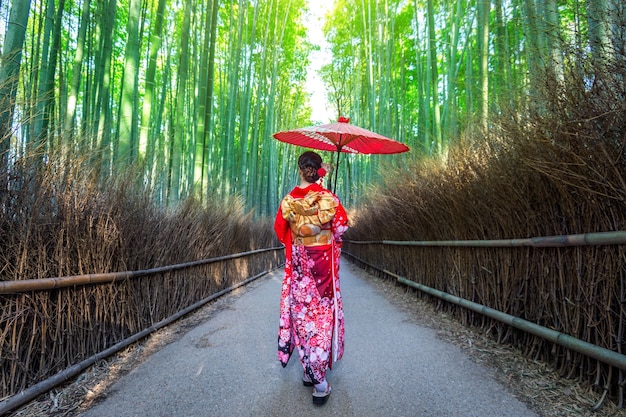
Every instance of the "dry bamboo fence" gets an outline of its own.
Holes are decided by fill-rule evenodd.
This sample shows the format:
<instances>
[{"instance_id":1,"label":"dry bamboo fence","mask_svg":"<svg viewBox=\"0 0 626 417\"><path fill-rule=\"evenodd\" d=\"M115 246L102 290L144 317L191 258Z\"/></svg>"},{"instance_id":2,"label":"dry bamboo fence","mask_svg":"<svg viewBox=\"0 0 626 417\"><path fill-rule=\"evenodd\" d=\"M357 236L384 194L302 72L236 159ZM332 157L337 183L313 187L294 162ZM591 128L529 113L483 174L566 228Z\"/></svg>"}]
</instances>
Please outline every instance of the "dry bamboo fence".
<instances>
[{"instance_id":1,"label":"dry bamboo fence","mask_svg":"<svg viewBox=\"0 0 626 417\"><path fill-rule=\"evenodd\" d=\"M344 252L381 272L386 271L420 284L524 320L622 355L626 350L624 331L626 324L626 231L568 236L556 236L545 238L486 241L426 241L420 242L400 241L344 241ZM565 377L584 380L605 391L600 404L606 396L616 399L619 407L623 407L625 367L612 366L590 356L567 348L494 319L425 293L417 295L431 299L443 310L455 313L465 325L477 326L494 335L500 343L508 343L519 348L529 357L549 363Z\"/></svg>"},{"instance_id":2,"label":"dry bamboo fence","mask_svg":"<svg viewBox=\"0 0 626 417\"><path fill-rule=\"evenodd\" d=\"M137 334L203 300L210 299L212 295L279 266L283 262L282 246L146 270L52 278L0 282L0 365L2 384L2 398L10 397L101 352Z\"/></svg>"},{"instance_id":3,"label":"dry bamboo fence","mask_svg":"<svg viewBox=\"0 0 626 417\"><path fill-rule=\"evenodd\" d=\"M626 231L626 102L624 98L624 65L617 65L605 74L596 74L593 89L588 89L578 68L571 67L563 79L547 72L541 91L531 100L512 102L489 121L486 129L477 125L468 127L441 158L426 158L409 161L402 167L385 169L382 186L373 186L350 216L351 227L344 237L353 241L468 241L507 240L522 236L565 236ZM626 324L626 244L545 247L531 246L407 246L375 244L359 245L347 242L344 249L366 262L429 287L488 307L621 354L625 352L624 331ZM501 342L517 346L529 356L552 364L563 376L587 381L624 407L624 371L496 321L484 315L435 298L437 306L456 312L464 324L482 327Z\"/></svg>"},{"instance_id":4,"label":"dry bamboo fence","mask_svg":"<svg viewBox=\"0 0 626 417\"><path fill-rule=\"evenodd\" d=\"M153 192L132 167L119 176L102 176L94 155L71 155L61 152L44 161L35 153L18 160L7 171L11 175L0 175L0 332L0 402L25 390L130 338L222 290L275 267L281 262L282 255L275 252L255 252L262 248L274 247L278 243L271 227L271 220L254 217L254 213L246 211L240 197L207 195L202 202L192 195L176 204L161 206L155 204ZM244 252L249 255L231 259L224 256ZM193 260L214 259L210 263ZM138 271L112 273L107 271Z\"/></svg>"}]
</instances>

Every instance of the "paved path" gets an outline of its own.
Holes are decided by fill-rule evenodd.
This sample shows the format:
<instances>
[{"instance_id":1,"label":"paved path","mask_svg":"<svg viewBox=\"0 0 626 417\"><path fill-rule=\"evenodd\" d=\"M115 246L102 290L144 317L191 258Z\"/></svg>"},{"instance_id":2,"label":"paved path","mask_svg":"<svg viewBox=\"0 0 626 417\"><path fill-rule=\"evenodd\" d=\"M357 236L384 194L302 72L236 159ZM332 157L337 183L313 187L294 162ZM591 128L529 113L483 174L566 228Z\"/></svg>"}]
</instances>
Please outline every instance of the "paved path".
<instances>
[{"instance_id":1,"label":"paved path","mask_svg":"<svg viewBox=\"0 0 626 417\"><path fill-rule=\"evenodd\" d=\"M344 356L327 375L334 391L325 406L312 405L311 390L300 383L302 369L295 353L285 370L280 366L276 356L279 295L283 271L279 270L255 282L240 296L219 300L209 308L217 309L207 321L194 328L177 341L166 346L111 386L105 399L82 415L95 417L166 416L326 416L515 417L537 417L490 376L490 371L470 361L459 348L437 338L432 330L415 323L359 276L359 269L344 260L341 273L346 329L346 347Z\"/></svg>"}]
</instances>

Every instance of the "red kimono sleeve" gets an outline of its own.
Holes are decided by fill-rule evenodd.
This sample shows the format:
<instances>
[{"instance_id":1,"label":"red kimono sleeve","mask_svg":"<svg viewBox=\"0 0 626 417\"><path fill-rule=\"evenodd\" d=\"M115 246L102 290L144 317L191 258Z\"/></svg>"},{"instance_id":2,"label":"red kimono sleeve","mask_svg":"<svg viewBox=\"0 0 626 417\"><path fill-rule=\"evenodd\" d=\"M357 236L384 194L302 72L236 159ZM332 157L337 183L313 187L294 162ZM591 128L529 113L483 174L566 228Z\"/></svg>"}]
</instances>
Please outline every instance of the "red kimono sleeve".
<instances>
[{"instance_id":1,"label":"red kimono sleeve","mask_svg":"<svg viewBox=\"0 0 626 417\"><path fill-rule=\"evenodd\" d=\"M279 207L275 220L274 225L274 229L279 241L285 245L291 241L290 237L290 229L289 222L283 217L282 213L282 209L283 208Z\"/></svg>"}]
</instances>

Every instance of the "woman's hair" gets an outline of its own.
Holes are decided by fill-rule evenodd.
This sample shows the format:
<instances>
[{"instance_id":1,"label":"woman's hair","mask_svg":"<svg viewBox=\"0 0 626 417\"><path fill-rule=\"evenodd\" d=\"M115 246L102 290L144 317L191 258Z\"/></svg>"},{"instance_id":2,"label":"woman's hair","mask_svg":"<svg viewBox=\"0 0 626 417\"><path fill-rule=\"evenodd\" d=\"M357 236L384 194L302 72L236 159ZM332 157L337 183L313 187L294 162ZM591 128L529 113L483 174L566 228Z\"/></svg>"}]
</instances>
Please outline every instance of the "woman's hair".
<instances>
[{"instance_id":1,"label":"woman's hair","mask_svg":"<svg viewBox=\"0 0 626 417\"><path fill-rule=\"evenodd\" d=\"M306 151L299 156L298 163L298 167L302 172L305 180L310 183L313 183L319 180L318 170L322 165L322 159L320 155L315 152L311 151Z\"/></svg>"}]
</instances>

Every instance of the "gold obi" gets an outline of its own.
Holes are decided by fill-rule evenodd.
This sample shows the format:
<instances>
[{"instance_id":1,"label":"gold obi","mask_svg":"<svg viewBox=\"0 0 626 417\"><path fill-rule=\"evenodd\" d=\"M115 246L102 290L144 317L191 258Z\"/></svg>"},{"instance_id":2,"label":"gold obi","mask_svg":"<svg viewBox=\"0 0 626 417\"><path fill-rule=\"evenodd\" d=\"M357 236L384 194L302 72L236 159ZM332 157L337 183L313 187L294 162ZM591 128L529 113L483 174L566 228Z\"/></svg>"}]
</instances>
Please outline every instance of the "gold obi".
<instances>
[{"instance_id":1,"label":"gold obi","mask_svg":"<svg viewBox=\"0 0 626 417\"><path fill-rule=\"evenodd\" d=\"M318 246L330 244L332 240L331 223L336 211L337 203L331 194L326 192L318 192L310 191L304 198L296 199L289 195L284 198L281 203L282 215L289 222L292 235L292 240L294 244L308 246Z\"/></svg>"}]
</instances>

